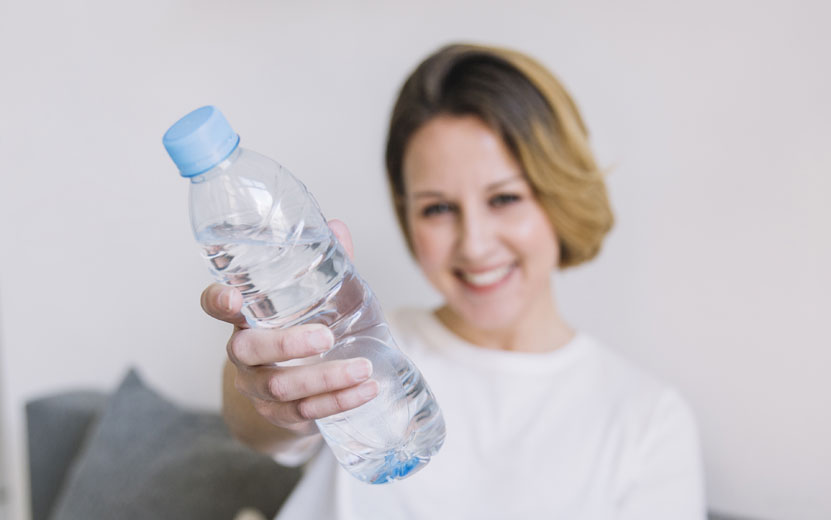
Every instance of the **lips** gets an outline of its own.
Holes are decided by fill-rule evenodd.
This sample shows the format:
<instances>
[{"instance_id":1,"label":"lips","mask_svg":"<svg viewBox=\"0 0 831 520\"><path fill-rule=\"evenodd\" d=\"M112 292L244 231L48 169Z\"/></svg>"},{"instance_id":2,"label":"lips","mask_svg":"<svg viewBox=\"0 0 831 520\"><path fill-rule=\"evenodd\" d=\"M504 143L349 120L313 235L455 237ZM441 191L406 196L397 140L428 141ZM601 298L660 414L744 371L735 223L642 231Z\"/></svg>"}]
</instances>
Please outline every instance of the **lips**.
<instances>
[{"instance_id":1,"label":"lips","mask_svg":"<svg viewBox=\"0 0 831 520\"><path fill-rule=\"evenodd\" d=\"M482 270L476 270L462 269L456 270L456 274L463 282L472 287L478 289L485 289L497 286L511 274L517 265L513 263L508 265Z\"/></svg>"}]
</instances>

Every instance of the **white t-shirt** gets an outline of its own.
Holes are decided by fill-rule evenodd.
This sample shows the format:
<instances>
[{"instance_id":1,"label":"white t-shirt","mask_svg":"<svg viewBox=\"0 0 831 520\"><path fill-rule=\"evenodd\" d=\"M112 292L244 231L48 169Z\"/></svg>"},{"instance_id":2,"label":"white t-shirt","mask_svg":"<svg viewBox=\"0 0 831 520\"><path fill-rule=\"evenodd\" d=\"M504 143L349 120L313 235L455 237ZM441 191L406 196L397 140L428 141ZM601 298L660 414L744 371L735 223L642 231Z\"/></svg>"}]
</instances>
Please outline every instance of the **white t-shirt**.
<instances>
[{"instance_id":1,"label":"white t-shirt","mask_svg":"<svg viewBox=\"0 0 831 520\"><path fill-rule=\"evenodd\" d=\"M448 330L428 310L407 309L392 314L389 320L401 348L420 369L443 411L447 432L445 444L426 467L409 478L384 485L368 485L357 480L340 467L329 449L317 449L307 464L300 482L277 516L279 520L437 519L702 520L705 516L701 463L694 418L678 394L585 334L578 334L570 343L552 352L536 354L486 349L467 343Z\"/></svg>"}]
</instances>

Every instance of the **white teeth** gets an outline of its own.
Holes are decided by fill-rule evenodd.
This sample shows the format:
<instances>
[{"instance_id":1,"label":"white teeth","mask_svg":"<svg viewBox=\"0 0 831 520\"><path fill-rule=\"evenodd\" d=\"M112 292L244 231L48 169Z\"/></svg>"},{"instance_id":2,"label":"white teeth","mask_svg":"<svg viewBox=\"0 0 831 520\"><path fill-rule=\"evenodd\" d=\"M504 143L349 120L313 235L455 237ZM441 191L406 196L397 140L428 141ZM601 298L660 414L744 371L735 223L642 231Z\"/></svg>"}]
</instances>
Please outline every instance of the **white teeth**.
<instances>
[{"instance_id":1,"label":"white teeth","mask_svg":"<svg viewBox=\"0 0 831 520\"><path fill-rule=\"evenodd\" d=\"M464 280L470 284L476 286L485 286L490 285L504 278L512 268L512 265L509 265L488 271L476 274L463 271L461 271L461 275Z\"/></svg>"}]
</instances>

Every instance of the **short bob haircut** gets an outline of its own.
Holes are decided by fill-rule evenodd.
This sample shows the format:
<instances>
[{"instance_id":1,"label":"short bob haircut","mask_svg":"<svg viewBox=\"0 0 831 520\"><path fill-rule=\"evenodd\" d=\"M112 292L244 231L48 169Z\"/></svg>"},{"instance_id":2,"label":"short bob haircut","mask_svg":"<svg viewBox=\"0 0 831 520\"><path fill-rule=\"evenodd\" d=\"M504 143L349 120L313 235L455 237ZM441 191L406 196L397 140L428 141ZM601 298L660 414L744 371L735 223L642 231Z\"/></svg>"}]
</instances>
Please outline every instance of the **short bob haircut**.
<instances>
[{"instance_id":1,"label":"short bob haircut","mask_svg":"<svg viewBox=\"0 0 831 520\"><path fill-rule=\"evenodd\" d=\"M558 237L560 249L559 268L579 265L595 257L614 220L608 199L603 173L598 169L588 143L588 132L573 100L557 79L534 59L513 50L466 44L455 44L441 48L421 63L402 86L391 117L385 156L388 179L398 220L412 254L412 242L406 220L405 184L402 166L408 141L420 127L438 115L473 115L479 118L501 137L520 165L539 202L549 218Z\"/></svg>"}]
</instances>

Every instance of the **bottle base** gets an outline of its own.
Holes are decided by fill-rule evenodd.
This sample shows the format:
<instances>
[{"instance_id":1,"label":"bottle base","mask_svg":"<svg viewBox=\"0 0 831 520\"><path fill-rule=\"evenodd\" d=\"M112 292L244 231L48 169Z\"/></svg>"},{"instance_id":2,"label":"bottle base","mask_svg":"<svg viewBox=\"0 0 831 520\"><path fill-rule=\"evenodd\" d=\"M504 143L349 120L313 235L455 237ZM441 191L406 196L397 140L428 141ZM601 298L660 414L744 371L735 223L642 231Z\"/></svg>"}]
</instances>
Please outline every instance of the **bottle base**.
<instances>
[{"instance_id":1,"label":"bottle base","mask_svg":"<svg viewBox=\"0 0 831 520\"><path fill-rule=\"evenodd\" d=\"M402 454L394 452L390 452L381 460L374 462L379 463L376 467L368 467L363 469L363 474L368 475L367 482L371 484L384 484L396 480L403 479L415 473L425 466L429 462L430 458L412 457L402 456Z\"/></svg>"}]
</instances>

